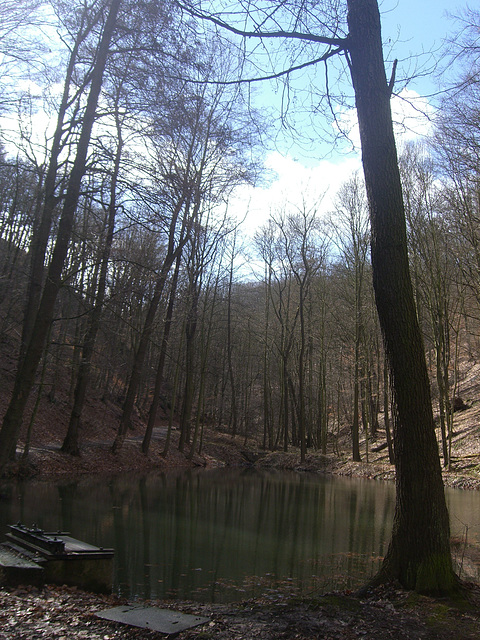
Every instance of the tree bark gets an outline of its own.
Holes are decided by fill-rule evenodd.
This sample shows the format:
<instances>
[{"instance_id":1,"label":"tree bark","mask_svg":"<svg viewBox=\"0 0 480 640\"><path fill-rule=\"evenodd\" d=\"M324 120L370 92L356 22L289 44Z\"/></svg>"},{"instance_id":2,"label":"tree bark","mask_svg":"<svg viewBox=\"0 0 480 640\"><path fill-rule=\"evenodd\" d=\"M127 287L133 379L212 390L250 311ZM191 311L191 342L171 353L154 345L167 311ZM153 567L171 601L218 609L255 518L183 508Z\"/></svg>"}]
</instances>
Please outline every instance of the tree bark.
<instances>
[{"instance_id":1,"label":"tree bark","mask_svg":"<svg viewBox=\"0 0 480 640\"><path fill-rule=\"evenodd\" d=\"M377 0L348 0L348 51L361 136L362 160L370 212L372 232L371 250L376 303L392 377L397 413L395 424L396 507L391 541L381 569L374 582L396 579L406 588L425 593L447 593L456 590L458 582L452 568L448 511L446 505L433 417L429 382L422 337L417 319L408 261L405 214L390 106L391 88L386 79L382 48L380 18Z\"/></svg>"}]
</instances>

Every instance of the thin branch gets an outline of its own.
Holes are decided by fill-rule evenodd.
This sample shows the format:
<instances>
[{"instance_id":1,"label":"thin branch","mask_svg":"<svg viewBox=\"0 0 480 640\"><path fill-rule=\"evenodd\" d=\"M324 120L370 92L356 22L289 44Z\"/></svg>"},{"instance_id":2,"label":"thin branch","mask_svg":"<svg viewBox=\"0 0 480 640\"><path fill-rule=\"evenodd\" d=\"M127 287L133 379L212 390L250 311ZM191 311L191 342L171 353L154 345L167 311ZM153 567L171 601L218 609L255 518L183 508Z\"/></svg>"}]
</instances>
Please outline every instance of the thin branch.
<instances>
[{"instance_id":1,"label":"thin branch","mask_svg":"<svg viewBox=\"0 0 480 640\"><path fill-rule=\"evenodd\" d=\"M269 32L270 31L248 31L237 28L213 16L187 6L178 1L178 6L192 16L209 22L239 36L247 38L258 38L262 39L269 38L278 38L295 39L335 46L342 50L346 47L347 38L331 38L312 34L293 31L287 31L281 30Z\"/></svg>"},{"instance_id":2,"label":"thin branch","mask_svg":"<svg viewBox=\"0 0 480 640\"><path fill-rule=\"evenodd\" d=\"M338 47L338 48L330 50L319 57L309 61L272 74L251 78L238 79L225 81L218 80L190 79L186 79L182 76L168 76L173 80L180 80L182 79L194 84L207 84L228 86L229 85L249 84L257 82L277 79L308 67L316 65L320 62L325 61L343 51L343 47Z\"/></svg>"}]
</instances>

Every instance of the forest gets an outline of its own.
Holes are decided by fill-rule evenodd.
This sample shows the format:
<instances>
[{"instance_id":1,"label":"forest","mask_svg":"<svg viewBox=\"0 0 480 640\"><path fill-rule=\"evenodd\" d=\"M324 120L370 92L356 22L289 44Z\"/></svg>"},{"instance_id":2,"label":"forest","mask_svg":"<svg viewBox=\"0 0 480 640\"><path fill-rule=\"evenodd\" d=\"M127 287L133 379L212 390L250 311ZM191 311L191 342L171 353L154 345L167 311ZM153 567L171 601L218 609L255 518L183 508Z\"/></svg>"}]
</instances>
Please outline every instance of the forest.
<instances>
[{"instance_id":1,"label":"forest","mask_svg":"<svg viewBox=\"0 0 480 640\"><path fill-rule=\"evenodd\" d=\"M276 124L268 112L253 108L247 86L235 80L242 64L239 47L214 37L206 42L194 15L179 2L149 0L76 2L29 0L6 1L0 10L0 339L11 382L12 399L1 431L2 466L15 450L23 423L27 444L34 430L38 399L47 396L53 403L58 386L68 387L70 418L64 429L63 452L80 456L82 444L82 413L89 393L111 400L123 408L112 450L122 447L134 413L146 423L141 450L146 453L160 416L179 432L178 447L188 458L201 448L205 429L244 437L269 450L298 448L303 460L308 449L337 451L337 433L347 425L351 432L350 454L354 460L368 459L370 443L382 426L393 462L392 425L395 413L373 288L367 196L360 172L345 176L328 212L305 196L301 205L288 202L269 212L268 220L249 236L232 204L240 187L268 182L264 167L265 137ZM479 10L465 9L452 25L452 39L437 53L439 61L449 59L450 89L441 91L429 135L399 148L411 275L438 423L438 436L443 465L449 466L454 413L459 406L460 362L478 360L480 319L480 157Z\"/></svg>"}]
</instances>

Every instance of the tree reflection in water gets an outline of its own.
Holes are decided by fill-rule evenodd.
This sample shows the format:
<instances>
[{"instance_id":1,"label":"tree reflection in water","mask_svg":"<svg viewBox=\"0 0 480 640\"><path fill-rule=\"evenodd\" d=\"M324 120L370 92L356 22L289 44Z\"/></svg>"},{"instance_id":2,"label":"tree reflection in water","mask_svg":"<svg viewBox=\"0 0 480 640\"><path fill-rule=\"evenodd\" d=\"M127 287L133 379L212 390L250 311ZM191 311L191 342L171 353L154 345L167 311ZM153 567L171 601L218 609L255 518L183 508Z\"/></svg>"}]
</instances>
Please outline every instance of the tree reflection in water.
<instances>
[{"instance_id":1,"label":"tree reflection in water","mask_svg":"<svg viewBox=\"0 0 480 640\"><path fill-rule=\"evenodd\" d=\"M260 595L303 594L340 588L356 588L377 570L389 537L394 505L394 485L386 483L290 473L261 473L253 471L217 470L164 475L127 475L110 478L85 478L60 482L5 482L0 484L0 538L4 537L8 525L20 521L28 525L36 524L46 530L66 530L86 542L115 549L115 592L130 598L176 598L218 602L232 601ZM461 542L468 529L468 543L480 540L480 493L473 491L446 490L452 525L452 535Z\"/></svg>"},{"instance_id":2,"label":"tree reflection in water","mask_svg":"<svg viewBox=\"0 0 480 640\"><path fill-rule=\"evenodd\" d=\"M218 602L278 592L303 593L330 588L351 588L360 584L377 569L389 535L394 501L394 486L386 484L290 473L260 473L253 471L218 470L142 477L133 475L104 479L81 479L76 482L52 483L30 482L2 485L0 525L4 533L7 524L18 521L52 530L69 530L76 537L97 545L115 548L115 592L131 598L182 598Z\"/></svg>"}]
</instances>

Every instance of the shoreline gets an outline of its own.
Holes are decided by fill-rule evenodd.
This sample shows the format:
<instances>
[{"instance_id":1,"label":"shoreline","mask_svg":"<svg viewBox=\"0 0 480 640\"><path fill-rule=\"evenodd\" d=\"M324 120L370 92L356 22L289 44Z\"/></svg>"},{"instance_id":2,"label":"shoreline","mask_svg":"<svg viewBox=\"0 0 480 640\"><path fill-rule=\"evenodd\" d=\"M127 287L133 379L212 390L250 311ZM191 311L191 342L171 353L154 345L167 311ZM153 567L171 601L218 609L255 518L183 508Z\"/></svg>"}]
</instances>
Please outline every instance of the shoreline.
<instances>
[{"instance_id":1,"label":"shoreline","mask_svg":"<svg viewBox=\"0 0 480 640\"><path fill-rule=\"evenodd\" d=\"M224 468L254 468L260 470L292 471L298 473L310 473L391 482L395 482L395 470L393 465L380 458L369 461L355 462L345 456L323 455L316 452L308 453L305 462L300 463L300 453L294 450L286 453L279 451L268 452L256 449L246 450L228 435L217 438L203 454L194 456L191 460L174 448L164 458L161 441L153 443L147 457L141 452L136 441L127 442L119 453L113 454L109 446L103 443L88 443L79 458L62 453L59 447L53 445L32 447L27 463L18 460L10 466L9 471L0 481L52 481L85 477L92 475L113 476L126 473L176 473L194 469L207 471ZM441 470L445 487L466 490L480 490L480 473L465 472L465 468L457 463L449 470Z\"/></svg>"},{"instance_id":2,"label":"shoreline","mask_svg":"<svg viewBox=\"0 0 480 640\"><path fill-rule=\"evenodd\" d=\"M206 623L174 635L179 640L251 640L256 637L265 640L308 640L324 638L331 640L353 640L359 638L410 640L451 640L453 628L458 640L480 637L480 587L472 583L464 583L465 600L461 602L423 596L402 590L398 585L390 584L371 590L361 597L351 592L339 591L312 594L309 598L293 598L277 596L274 600L268 595L231 604L222 604L180 601L135 601L136 605L172 609L183 613L206 618ZM167 637L162 633L105 620L96 616L96 612L128 604L126 600L113 595L100 596L73 587L46 585L41 588L22 586L15 588L0 588L0 638L11 640L53 639L72 640L158 640Z\"/></svg>"},{"instance_id":3,"label":"shoreline","mask_svg":"<svg viewBox=\"0 0 480 640\"><path fill-rule=\"evenodd\" d=\"M274 599L267 593L261 597L229 604L174 601L135 601L141 604L172 609L209 618L205 625L182 632L176 636L180 640L250 640L255 637L264 640L311 640L317 638L348 640L364 637L380 640L395 637L399 640L450 640L453 628L458 639L480 637L480 587L470 582L467 589L474 606L466 611L455 603L406 592L396 585L385 585L360 598L351 592L339 591L324 593L320 591L307 597L292 598L278 593ZM32 448L31 471L44 471L21 479L45 482L87 478L93 474L113 476L118 474L179 473L189 470L205 471L250 468L260 471L308 473L391 482L395 479L394 467L383 460L356 463L348 459L309 453L301 465L298 451L284 452L245 451L240 442L225 436L206 447L204 454L190 461L173 449L168 459L161 456L161 442L156 443L148 457L140 453L137 442L129 442L115 458L104 444L91 445L81 459L73 459L52 446ZM61 638L71 640L159 640L165 636L159 633L103 620L96 617L94 612L129 603L126 599L113 595L101 596L70 587L46 585L40 588L24 586L13 588L0 587L0 639L21 640ZM445 486L470 490L480 489L480 479L457 470L444 473ZM460 540L463 554L470 552ZM254 456L254 464L247 459Z\"/></svg>"}]
</instances>

